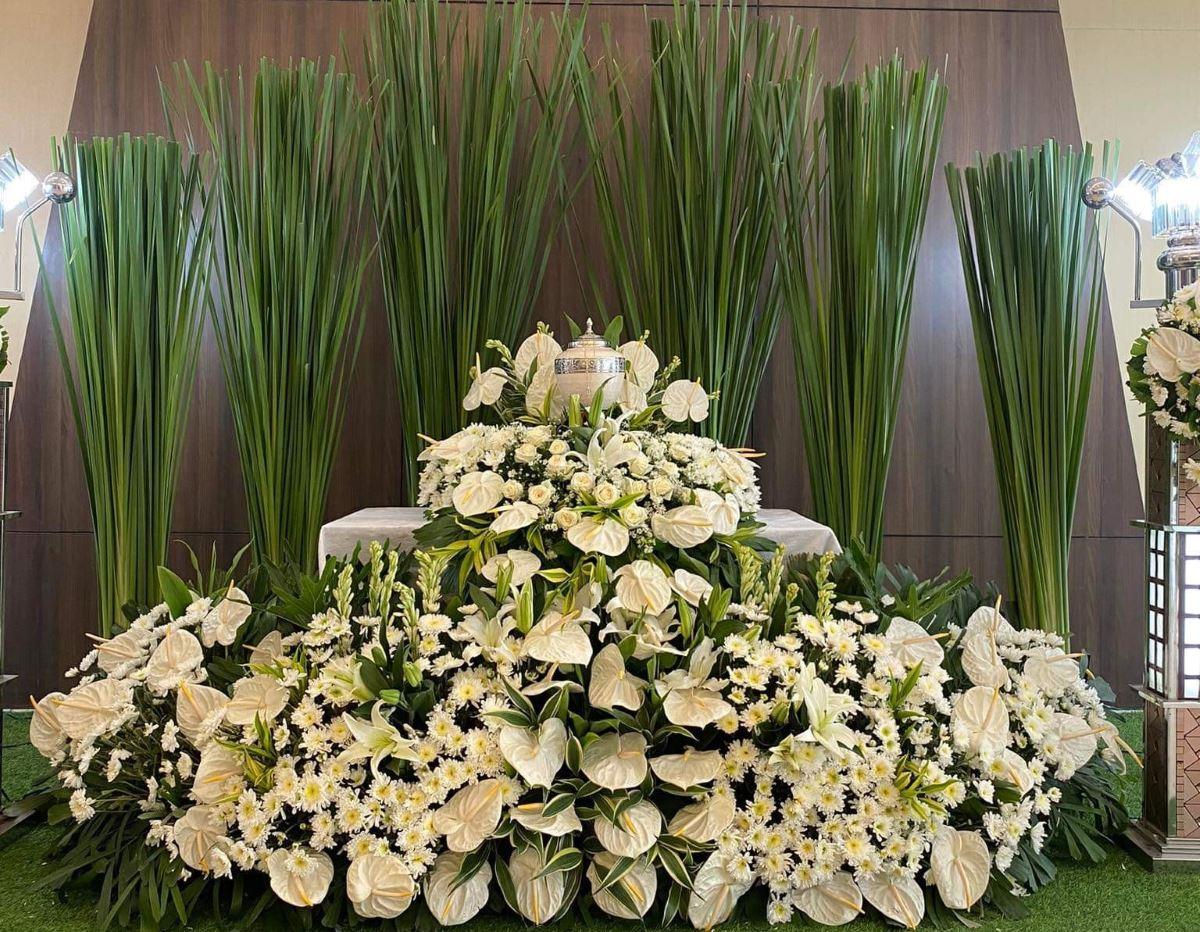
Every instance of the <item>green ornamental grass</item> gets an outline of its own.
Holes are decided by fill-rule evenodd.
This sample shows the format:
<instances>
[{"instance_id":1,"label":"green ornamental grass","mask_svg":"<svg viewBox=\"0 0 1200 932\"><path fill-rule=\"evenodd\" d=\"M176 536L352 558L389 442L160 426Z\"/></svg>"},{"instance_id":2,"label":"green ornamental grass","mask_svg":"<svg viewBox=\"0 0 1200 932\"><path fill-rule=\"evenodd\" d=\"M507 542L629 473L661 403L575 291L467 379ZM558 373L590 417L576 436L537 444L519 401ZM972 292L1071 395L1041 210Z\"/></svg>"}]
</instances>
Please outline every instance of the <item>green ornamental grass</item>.
<instances>
[{"instance_id":1,"label":"green ornamental grass","mask_svg":"<svg viewBox=\"0 0 1200 932\"><path fill-rule=\"evenodd\" d=\"M287 67L263 59L251 87L241 75L220 74L208 64L200 79L184 71L213 152L218 285L212 312L240 454L255 559L278 563L291 559L312 570L347 399L348 382L362 339L360 296L363 273L370 258L368 174L371 134L368 104L357 94L353 77L309 59Z\"/></svg>"},{"instance_id":2,"label":"green ornamental grass","mask_svg":"<svg viewBox=\"0 0 1200 932\"><path fill-rule=\"evenodd\" d=\"M781 171L776 215L779 247L779 287L789 316L799 408L815 518L832 527L842 541L860 539L869 552L878 556L882 544L884 503L906 355L916 266L946 107L946 88L939 75L924 64L910 71L898 56L867 70L860 79L823 88L823 114L811 147L797 129Z\"/></svg>"},{"instance_id":3,"label":"green ornamental grass","mask_svg":"<svg viewBox=\"0 0 1200 932\"><path fill-rule=\"evenodd\" d=\"M1103 288L1098 227L1079 198L1084 182L1094 174L1091 146L1077 152L1049 140L1039 148L998 154L962 170L947 164L946 175L956 222L994 460L1004 532L1008 576L1023 624L1069 636L1068 574L1070 544L1086 425Z\"/></svg>"},{"instance_id":4,"label":"green ornamental grass","mask_svg":"<svg viewBox=\"0 0 1200 932\"><path fill-rule=\"evenodd\" d=\"M165 563L182 447L200 339L212 252L211 227L199 160L176 143L159 136L63 140L55 145L55 166L76 179L78 197L60 209L67 297L65 313L55 306L50 288L51 316L83 462L95 534L100 634L110 636L128 600L144 606L156 600L158 565Z\"/></svg>"},{"instance_id":5,"label":"green ornamental grass","mask_svg":"<svg viewBox=\"0 0 1200 932\"><path fill-rule=\"evenodd\" d=\"M415 501L423 437L443 438L464 426L471 417L462 407L477 349L492 338L511 345L523 334L542 283L553 238L564 212L557 200L562 191L574 61L582 52L582 19L553 17L550 39L543 39L543 25L527 2L488 3L468 26L445 0L386 0L372 7L366 54L376 114L373 196L385 298L397 372L406 467L405 488L408 501ZM540 72L538 63L547 45L550 63Z\"/></svg>"},{"instance_id":6,"label":"green ornamental grass","mask_svg":"<svg viewBox=\"0 0 1200 932\"><path fill-rule=\"evenodd\" d=\"M783 79L808 88L815 69L815 34L756 17L731 3L708 9L691 0L676 3L670 18L650 20L649 105L627 79L621 51L610 44L602 65L592 64L580 75L578 101L580 117L591 152L593 186L616 307L636 336L648 329L667 360L676 355L692 367L683 374L722 394L702 430L730 446L746 443L755 401L778 330L781 305L773 280L772 209L780 168L777 128L756 123L756 103L774 93L774 84ZM794 116L798 131L809 123L807 107ZM606 296L593 277L596 303L603 307ZM772 135L770 142L758 138L766 127Z\"/></svg>"}]
</instances>

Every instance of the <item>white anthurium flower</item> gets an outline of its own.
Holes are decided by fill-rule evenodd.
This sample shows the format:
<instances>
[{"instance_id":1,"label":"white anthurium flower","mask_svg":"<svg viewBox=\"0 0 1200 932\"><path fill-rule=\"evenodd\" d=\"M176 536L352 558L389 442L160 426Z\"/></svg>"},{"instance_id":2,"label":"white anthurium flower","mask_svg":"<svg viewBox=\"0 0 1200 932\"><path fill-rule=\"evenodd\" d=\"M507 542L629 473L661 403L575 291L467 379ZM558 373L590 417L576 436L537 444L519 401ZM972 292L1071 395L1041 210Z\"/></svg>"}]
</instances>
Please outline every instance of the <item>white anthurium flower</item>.
<instances>
[{"instance_id":1,"label":"white anthurium flower","mask_svg":"<svg viewBox=\"0 0 1200 932\"><path fill-rule=\"evenodd\" d=\"M809 729L796 736L798 741L814 742L824 747L837 757L842 757L847 749L854 747L858 742L858 735L841 721L842 717L857 710L858 704L849 694L836 691L819 679L814 679L804 692L804 702L809 721Z\"/></svg>"},{"instance_id":2,"label":"white anthurium flower","mask_svg":"<svg viewBox=\"0 0 1200 932\"><path fill-rule=\"evenodd\" d=\"M228 801L236 796L243 782L242 760L240 755L216 743L211 743L201 751L200 761L193 778L192 795L200 804L216 805Z\"/></svg>"},{"instance_id":3,"label":"white anthurium flower","mask_svg":"<svg viewBox=\"0 0 1200 932\"><path fill-rule=\"evenodd\" d=\"M595 904L606 913L621 919L635 920L643 918L653 903L657 892L657 873L653 865L643 859L639 859L628 872L614 886L620 886L637 908L637 912L631 910L609 889L597 890L605 876L618 861L618 857L604 850L596 854L587 871L587 877L591 884Z\"/></svg>"},{"instance_id":4,"label":"white anthurium flower","mask_svg":"<svg viewBox=\"0 0 1200 932\"><path fill-rule=\"evenodd\" d=\"M666 387L662 395L661 406L664 415L672 421L681 422L689 421L700 422L707 418L709 411L709 400L707 392L699 382L687 380L676 380Z\"/></svg>"},{"instance_id":5,"label":"white anthurium flower","mask_svg":"<svg viewBox=\"0 0 1200 932\"><path fill-rule=\"evenodd\" d=\"M297 847L290 849L279 849L272 852L267 859L267 867L272 891L286 903L301 908L314 906L323 901L328 892L334 873L333 863L329 855L306 848Z\"/></svg>"},{"instance_id":6,"label":"white anthurium flower","mask_svg":"<svg viewBox=\"0 0 1200 932\"><path fill-rule=\"evenodd\" d=\"M249 666L272 666L284 656L282 633L277 630L273 630L263 637L251 650L248 661Z\"/></svg>"},{"instance_id":7,"label":"white anthurium flower","mask_svg":"<svg viewBox=\"0 0 1200 932\"><path fill-rule=\"evenodd\" d=\"M952 909L963 910L969 909L983 896L988 884L991 868L991 857L986 842L977 831L959 831L944 825L936 834L930 853L930 867L925 877L935 885L943 902Z\"/></svg>"},{"instance_id":8,"label":"white anthurium flower","mask_svg":"<svg viewBox=\"0 0 1200 932\"><path fill-rule=\"evenodd\" d=\"M525 399L527 412L536 417L541 417L547 398L550 398L550 414L552 418L556 418L561 414L566 402L559 387L552 364L539 369L530 381L526 390Z\"/></svg>"},{"instance_id":9,"label":"white anthurium flower","mask_svg":"<svg viewBox=\"0 0 1200 932\"><path fill-rule=\"evenodd\" d=\"M998 651L992 630L978 629L973 633L964 635L960 643L961 654L960 659L963 670L973 685L1001 689L1009 685L1010 679L1009 671Z\"/></svg>"},{"instance_id":10,"label":"white anthurium flower","mask_svg":"<svg viewBox=\"0 0 1200 932\"><path fill-rule=\"evenodd\" d=\"M225 710L225 720L234 725L245 726L254 724L256 717L266 724L272 722L286 707L289 697L288 690L281 685L279 681L270 675L259 674L239 681L235 684L232 696Z\"/></svg>"},{"instance_id":11,"label":"white anthurium flower","mask_svg":"<svg viewBox=\"0 0 1200 932\"><path fill-rule=\"evenodd\" d=\"M1182 375L1195 373L1200 367L1200 341L1179 328L1162 326L1152 331L1147 338L1146 349L1146 359L1158 375L1168 382L1178 382Z\"/></svg>"},{"instance_id":12,"label":"white anthurium flower","mask_svg":"<svg viewBox=\"0 0 1200 932\"><path fill-rule=\"evenodd\" d=\"M612 557L621 556L629 546L629 531L622 522L614 518L588 514L566 532L567 541L585 553L599 553Z\"/></svg>"},{"instance_id":13,"label":"white anthurium flower","mask_svg":"<svg viewBox=\"0 0 1200 932\"><path fill-rule=\"evenodd\" d=\"M638 455L640 451L636 444L628 442L622 433L620 421L609 417L591 437L586 457L586 461L592 474L598 474L624 465Z\"/></svg>"},{"instance_id":14,"label":"white anthurium flower","mask_svg":"<svg viewBox=\"0 0 1200 932\"><path fill-rule=\"evenodd\" d=\"M596 619L593 612L574 611L564 614L556 610L551 610L536 623L525 636L522 649L524 655L545 663L554 663L587 665L591 659L593 650L590 638L581 621Z\"/></svg>"},{"instance_id":15,"label":"white anthurium flower","mask_svg":"<svg viewBox=\"0 0 1200 932\"><path fill-rule=\"evenodd\" d=\"M490 525L490 530L497 534L507 533L525 528L537 521L540 514L539 509L531 503L523 501L518 501L502 506L499 510L497 516Z\"/></svg>"},{"instance_id":16,"label":"white anthurium flower","mask_svg":"<svg viewBox=\"0 0 1200 932\"><path fill-rule=\"evenodd\" d=\"M508 867L515 891L516 906L519 913L535 925L540 925L552 920L562 905L566 890L566 874L559 870L543 876L539 876L546 866L542 855L537 848L527 847L513 854L508 863Z\"/></svg>"},{"instance_id":17,"label":"white anthurium flower","mask_svg":"<svg viewBox=\"0 0 1200 932\"><path fill-rule=\"evenodd\" d=\"M511 567L510 580L510 586L519 587L531 578L541 567L541 561L536 555L529 551L521 549L515 549L494 555L485 562L481 570L482 574L489 582L496 583L502 569L506 564Z\"/></svg>"},{"instance_id":18,"label":"white anthurium flower","mask_svg":"<svg viewBox=\"0 0 1200 932\"><path fill-rule=\"evenodd\" d=\"M891 654L906 667L911 668L920 663L925 671L938 667L942 664L944 653L939 641L921 625L908 619L897 617L891 620L884 636Z\"/></svg>"},{"instance_id":19,"label":"white anthurium flower","mask_svg":"<svg viewBox=\"0 0 1200 932\"><path fill-rule=\"evenodd\" d=\"M487 779L458 790L433 816L433 828L445 836L448 849L457 852L471 852L496 830L501 816L503 791L503 786L498 779Z\"/></svg>"},{"instance_id":20,"label":"white anthurium flower","mask_svg":"<svg viewBox=\"0 0 1200 932\"><path fill-rule=\"evenodd\" d=\"M1001 771L1001 778L1016 787L1023 797L1035 786L1036 782L1027 762L1011 749L1006 749L998 755L996 762Z\"/></svg>"},{"instance_id":21,"label":"white anthurium flower","mask_svg":"<svg viewBox=\"0 0 1200 932\"><path fill-rule=\"evenodd\" d=\"M732 823L736 813L732 795L728 793L715 793L707 797L703 797L679 810L672 818L668 827L669 833L703 844L715 841Z\"/></svg>"},{"instance_id":22,"label":"white anthurium flower","mask_svg":"<svg viewBox=\"0 0 1200 932\"><path fill-rule=\"evenodd\" d=\"M228 646L233 644L241 628L249 618L252 612L249 596L239 588L231 585L223 598L206 616L201 625L201 640L204 646L210 648L217 644Z\"/></svg>"},{"instance_id":23,"label":"white anthurium flower","mask_svg":"<svg viewBox=\"0 0 1200 932\"><path fill-rule=\"evenodd\" d=\"M372 706L370 723L349 713L343 713L342 721L353 737L353 742L339 755L338 760L343 763L351 763L369 758L372 772L379 777L379 767L384 761L394 758L416 763L421 761L415 741L406 737L388 721L383 712L384 703L381 699Z\"/></svg>"},{"instance_id":24,"label":"white anthurium flower","mask_svg":"<svg viewBox=\"0 0 1200 932\"><path fill-rule=\"evenodd\" d=\"M479 448L480 440L478 436L465 428L442 440L430 442L428 446L418 454L418 460L424 462L432 460L440 460L457 462L473 456Z\"/></svg>"},{"instance_id":25,"label":"white anthurium flower","mask_svg":"<svg viewBox=\"0 0 1200 932\"><path fill-rule=\"evenodd\" d=\"M976 753L998 753L1007 747L1009 742L1009 718L1003 699L998 689L976 686L959 695L954 704L951 719L952 727L956 742Z\"/></svg>"},{"instance_id":26,"label":"white anthurium flower","mask_svg":"<svg viewBox=\"0 0 1200 932\"><path fill-rule=\"evenodd\" d=\"M972 636L981 631L989 632L996 643L1006 643L1016 636L1016 630L999 611L998 607L984 605L976 609L968 619L965 629L964 638Z\"/></svg>"},{"instance_id":27,"label":"white anthurium flower","mask_svg":"<svg viewBox=\"0 0 1200 932\"><path fill-rule=\"evenodd\" d=\"M521 693L528 697L535 697L546 693L552 690L562 689L569 693L579 694L583 693L583 687L578 683L563 679L556 679L557 665L550 665L543 678L521 688Z\"/></svg>"},{"instance_id":28,"label":"white anthurium flower","mask_svg":"<svg viewBox=\"0 0 1200 932\"><path fill-rule=\"evenodd\" d=\"M541 724L537 730L507 724L498 731L498 743L504 758L530 786L549 788L564 763L567 741L567 730L559 718L550 718Z\"/></svg>"},{"instance_id":29,"label":"white anthurium flower","mask_svg":"<svg viewBox=\"0 0 1200 932\"><path fill-rule=\"evenodd\" d=\"M464 516L470 517L495 509L502 499L505 480L496 472L488 470L471 472L462 476L452 495L452 501L457 511Z\"/></svg>"},{"instance_id":30,"label":"white anthurium flower","mask_svg":"<svg viewBox=\"0 0 1200 932\"><path fill-rule=\"evenodd\" d=\"M1031 650L1024 663L1022 672L1026 679L1048 697L1057 698L1079 680L1079 672L1078 661L1058 648L1052 647L1039 647Z\"/></svg>"},{"instance_id":31,"label":"white anthurium flower","mask_svg":"<svg viewBox=\"0 0 1200 932\"><path fill-rule=\"evenodd\" d=\"M65 735L71 739L80 740L103 733L122 716L124 707L130 698L129 688L120 681L111 679L102 679L73 689L53 707L57 721Z\"/></svg>"},{"instance_id":32,"label":"white anthurium flower","mask_svg":"<svg viewBox=\"0 0 1200 932\"><path fill-rule=\"evenodd\" d=\"M439 924L443 926L461 925L475 917L488 901L488 886L492 877L492 869L486 859L470 879L456 886L456 881L466 853L446 852L437 858L424 883L424 895L426 904Z\"/></svg>"},{"instance_id":33,"label":"white anthurium flower","mask_svg":"<svg viewBox=\"0 0 1200 932\"><path fill-rule=\"evenodd\" d=\"M502 368L492 367L477 374L473 380L468 392L463 401L463 409L470 411L478 409L481 405L490 406L494 404L499 400L506 382L506 373Z\"/></svg>"},{"instance_id":34,"label":"white anthurium flower","mask_svg":"<svg viewBox=\"0 0 1200 932\"><path fill-rule=\"evenodd\" d=\"M793 899L796 906L811 919L826 926L838 926L851 922L862 913L863 896L852 875L844 871L838 871L827 881L796 892Z\"/></svg>"},{"instance_id":35,"label":"white anthurium flower","mask_svg":"<svg viewBox=\"0 0 1200 932\"><path fill-rule=\"evenodd\" d=\"M696 607L710 596L713 590L713 585L699 575L681 568L675 570L670 580L671 588L691 606Z\"/></svg>"},{"instance_id":36,"label":"white anthurium flower","mask_svg":"<svg viewBox=\"0 0 1200 932\"><path fill-rule=\"evenodd\" d=\"M550 816L543 815L545 803L533 802L518 805L510 809L510 815L513 820L526 829L553 837L560 837L575 831L580 831L582 827L574 806L570 805L565 809Z\"/></svg>"},{"instance_id":37,"label":"white anthurium flower","mask_svg":"<svg viewBox=\"0 0 1200 932\"><path fill-rule=\"evenodd\" d=\"M184 683L180 685L176 698L176 722L183 733L194 745L206 729L209 734L223 719L230 700L223 691L205 685Z\"/></svg>"},{"instance_id":38,"label":"white anthurium flower","mask_svg":"<svg viewBox=\"0 0 1200 932\"><path fill-rule=\"evenodd\" d=\"M722 770L723 764L722 755L717 751L699 751L693 748L687 748L682 753L658 756L649 760L650 768L661 781L682 788L687 788L712 782Z\"/></svg>"},{"instance_id":39,"label":"white anthurium flower","mask_svg":"<svg viewBox=\"0 0 1200 932\"><path fill-rule=\"evenodd\" d=\"M722 698L720 691L725 681L709 678L716 660L716 651L710 638L705 638L692 652L687 670L675 669L655 681L655 688L663 699L663 709L670 723L686 727L707 727L734 711L732 706Z\"/></svg>"},{"instance_id":40,"label":"white anthurium flower","mask_svg":"<svg viewBox=\"0 0 1200 932\"><path fill-rule=\"evenodd\" d=\"M915 879L899 872L891 873L882 872L861 877L856 881L864 898L885 917L909 929L916 929L924 917L925 903L923 891Z\"/></svg>"},{"instance_id":41,"label":"white anthurium flower","mask_svg":"<svg viewBox=\"0 0 1200 932\"><path fill-rule=\"evenodd\" d=\"M647 740L639 733L618 734L614 732L602 736L588 744L583 753L581 768L585 776L597 785L610 790L627 789L639 785L645 777L648 766L645 754Z\"/></svg>"},{"instance_id":42,"label":"white anthurium flower","mask_svg":"<svg viewBox=\"0 0 1200 932\"><path fill-rule=\"evenodd\" d=\"M1068 780L1096 754L1098 745L1097 736L1103 730L1091 726L1080 716L1068 713L1057 712L1053 715L1051 730L1057 739L1059 746L1057 757L1059 765L1054 776L1061 780Z\"/></svg>"},{"instance_id":43,"label":"white anthurium flower","mask_svg":"<svg viewBox=\"0 0 1200 932\"><path fill-rule=\"evenodd\" d=\"M204 656L201 644L192 633L178 627L165 636L151 655L146 667L146 684L155 690L162 691L178 687L181 683L194 680L197 669L203 664Z\"/></svg>"},{"instance_id":44,"label":"white anthurium flower","mask_svg":"<svg viewBox=\"0 0 1200 932\"><path fill-rule=\"evenodd\" d=\"M671 604L672 591L668 577L658 565L647 560L635 560L620 568L615 574L615 592L621 608L636 615L644 612L654 615L661 614Z\"/></svg>"},{"instance_id":45,"label":"white anthurium flower","mask_svg":"<svg viewBox=\"0 0 1200 932\"><path fill-rule=\"evenodd\" d=\"M706 511L698 505L683 505L671 509L663 514L655 514L651 520L651 528L655 537L673 546L685 549L698 546L711 538L714 529L712 520Z\"/></svg>"},{"instance_id":46,"label":"white anthurium flower","mask_svg":"<svg viewBox=\"0 0 1200 932\"><path fill-rule=\"evenodd\" d=\"M627 373L622 382L618 403L623 413L628 414L638 414L648 406L647 392L631 380Z\"/></svg>"},{"instance_id":47,"label":"white anthurium flower","mask_svg":"<svg viewBox=\"0 0 1200 932\"><path fill-rule=\"evenodd\" d=\"M105 672L110 674L123 665L142 662L146 655L146 648L151 636L149 631L138 628L131 628L108 640L100 640L97 646L97 665Z\"/></svg>"},{"instance_id":48,"label":"white anthurium flower","mask_svg":"<svg viewBox=\"0 0 1200 932\"><path fill-rule=\"evenodd\" d=\"M211 857L212 852L224 835L225 829L224 823L216 816L214 807L204 805L197 805L192 807L173 824L174 839L179 851L180 859L191 868L206 873L212 873L217 866Z\"/></svg>"},{"instance_id":49,"label":"white anthurium flower","mask_svg":"<svg viewBox=\"0 0 1200 932\"><path fill-rule=\"evenodd\" d=\"M625 342L617 349L627 361L626 378L646 392L653 386L659 367L659 359L643 340Z\"/></svg>"},{"instance_id":50,"label":"white anthurium flower","mask_svg":"<svg viewBox=\"0 0 1200 932\"><path fill-rule=\"evenodd\" d=\"M653 847L662 831L663 821L660 811L650 802L642 800L618 815L619 824L615 824L602 815L593 820L593 829L598 840L605 850L620 857L639 857Z\"/></svg>"},{"instance_id":51,"label":"white anthurium flower","mask_svg":"<svg viewBox=\"0 0 1200 932\"><path fill-rule=\"evenodd\" d=\"M67 697L59 692L50 692L39 702L30 699L33 711L29 726L29 741L46 758L51 758L61 749L65 739L63 729L57 715L58 704Z\"/></svg>"},{"instance_id":52,"label":"white anthurium flower","mask_svg":"<svg viewBox=\"0 0 1200 932\"><path fill-rule=\"evenodd\" d=\"M626 669L623 656L617 644L611 642L598 652L591 666L588 700L592 706L607 709L622 708L636 712L641 706L647 682Z\"/></svg>"},{"instance_id":53,"label":"white anthurium flower","mask_svg":"<svg viewBox=\"0 0 1200 932\"><path fill-rule=\"evenodd\" d=\"M718 849L711 854L693 877L693 888L688 901L687 916L695 929L709 930L729 919L738 900L751 886L754 877L740 879L731 869L732 856Z\"/></svg>"},{"instance_id":54,"label":"white anthurium flower","mask_svg":"<svg viewBox=\"0 0 1200 932\"><path fill-rule=\"evenodd\" d=\"M714 533L720 535L731 535L736 531L741 517L741 510L736 498L731 494L722 495L709 489L695 489L696 504L703 508L708 515L712 523Z\"/></svg>"},{"instance_id":55,"label":"white anthurium flower","mask_svg":"<svg viewBox=\"0 0 1200 932\"><path fill-rule=\"evenodd\" d=\"M372 853L355 858L347 870L346 881L347 896L357 914L363 918L376 919L392 919L402 914L412 902L416 892L415 882L401 859L394 854L378 854Z\"/></svg>"},{"instance_id":56,"label":"white anthurium flower","mask_svg":"<svg viewBox=\"0 0 1200 932\"><path fill-rule=\"evenodd\" d=\"M563 349L550 333L537 331L523 341L514 358L514 370L519 377L525 378L534 362L538 362L538 371L552 371L554 361Z\"/></svg>"}]
</instances>

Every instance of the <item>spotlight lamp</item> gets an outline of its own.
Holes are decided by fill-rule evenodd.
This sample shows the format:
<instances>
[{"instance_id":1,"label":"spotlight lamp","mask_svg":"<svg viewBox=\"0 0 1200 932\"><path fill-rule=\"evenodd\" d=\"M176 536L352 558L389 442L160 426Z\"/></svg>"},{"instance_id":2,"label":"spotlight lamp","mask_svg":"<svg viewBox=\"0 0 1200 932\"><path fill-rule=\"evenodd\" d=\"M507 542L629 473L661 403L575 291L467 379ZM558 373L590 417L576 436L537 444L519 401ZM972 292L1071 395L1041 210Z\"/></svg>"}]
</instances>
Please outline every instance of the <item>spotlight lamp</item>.
<instances>
[{"instance_id":1,"label":"spotlight lamp","mask_svg":"<svg viewBox=\"0 0 1200 932\"><path fill-rule=\"evenodd\" d=\"M0 300L23 300L25 295L22 289L22 254L24 226L29 217L47 203L63 204L73 199L76 193L76 184L70 176L62 172L51 172L39 183L34 175L18 161L11 150L0 156L0 231L4 230L4 216L26 203L30 195L35 193L40 187L41 197L23 211L17 218L14 230L15 250L13 290L0 290Z\"/></svg>"},{"instance_id":2,"label":"spotlight lamp","mask_svg":"<svg viewBox=\"0 0 1200 932\"><path fill-rule=\"evenodd\" d=\"M1145 590L1142 618L1144 659L1142 682L1137 688L1143 702L1145 762L1142 811L1126 834L1135 855L1147 867L1200 864L1200 484L1188 474L1186 463L1200 457L1200 440L1179 440L1147 416L1145 519L1133 523L1144 530ZM1096 177L1085 183L1081 198L1090 209L1110 208L1133 227L1135 235L1135 290L1131 308L1159 308L1164 299L1141 299L1141 224L1149 222L1153 237L1166 239L1167 247L1155 262L1165 276L1166 298L1200 279L1200 132L1194 134L1182 151L1152 164L1140 162L1118 184Z\"/></svg>"}]
</instances>

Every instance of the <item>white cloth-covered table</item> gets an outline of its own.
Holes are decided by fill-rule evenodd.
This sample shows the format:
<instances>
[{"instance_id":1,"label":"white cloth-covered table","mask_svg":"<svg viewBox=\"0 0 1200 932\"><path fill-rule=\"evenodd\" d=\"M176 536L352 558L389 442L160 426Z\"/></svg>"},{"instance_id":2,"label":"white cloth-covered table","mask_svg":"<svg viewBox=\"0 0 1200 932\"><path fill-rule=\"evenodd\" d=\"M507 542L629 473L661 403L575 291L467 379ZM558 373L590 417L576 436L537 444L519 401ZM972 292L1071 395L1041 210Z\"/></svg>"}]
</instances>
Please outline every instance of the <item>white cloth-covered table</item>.
<instances>
[{"instance_id":1,"label":"white cloth-covered table","mask_svg":"<svg viewBox=\"0 0 1200 932\"><path fill-rule=\"evenodd\" d=\"M328 556L345 557L352 553L356 545L365 546L373 541L387 541L391 547L411 550L415 545L415 531L425 523L423 510L418 508L390 507L364 508L322 526L319 539L319 551L322 562ZM841 548L834 533L831 529L793 511L782 509L763 509L757 517L766 525L760 534L785 547L789 554L839 552Z\"/></svg>"}]
</instances>

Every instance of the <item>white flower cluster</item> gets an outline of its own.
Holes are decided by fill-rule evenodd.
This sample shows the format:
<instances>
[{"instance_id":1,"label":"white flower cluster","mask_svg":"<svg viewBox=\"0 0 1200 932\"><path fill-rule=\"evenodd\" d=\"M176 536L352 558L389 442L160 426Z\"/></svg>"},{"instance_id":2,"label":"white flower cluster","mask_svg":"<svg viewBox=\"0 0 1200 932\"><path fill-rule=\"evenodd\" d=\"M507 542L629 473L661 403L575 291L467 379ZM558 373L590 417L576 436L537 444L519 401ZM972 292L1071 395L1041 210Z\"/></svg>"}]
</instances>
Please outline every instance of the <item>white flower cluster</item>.
<instances>
[{"instance_id":1,"label":"white flower cluster","mask_svg":"<svg viewBox=\"0 0 1200 932\"><path fill-rule=\"evenodd\" d=\"M1193 440L1200 436L1200 380L1195 376L1200 366L1200 308L1196 283L1178 290L1158 312L1158 325L1144 331L1134 344L1128 367L1130 391L1144 404L1156 425L1168 431L1178 440Z\"/></svg>"}]
</instances>

